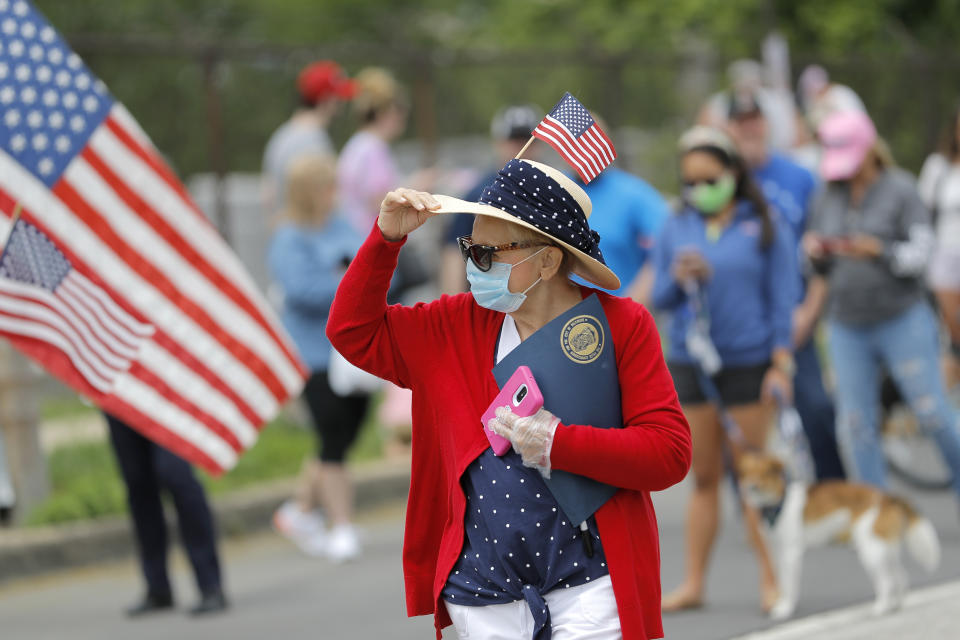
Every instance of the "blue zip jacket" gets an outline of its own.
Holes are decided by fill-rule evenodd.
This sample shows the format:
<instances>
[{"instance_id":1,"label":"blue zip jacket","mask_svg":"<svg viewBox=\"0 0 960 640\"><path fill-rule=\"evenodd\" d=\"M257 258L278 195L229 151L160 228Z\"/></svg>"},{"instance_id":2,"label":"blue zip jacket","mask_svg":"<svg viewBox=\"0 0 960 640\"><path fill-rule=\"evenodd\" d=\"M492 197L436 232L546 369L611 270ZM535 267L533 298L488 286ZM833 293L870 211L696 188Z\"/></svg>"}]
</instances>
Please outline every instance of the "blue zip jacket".
<instances>
[{"instance_id":1,"label":"blue zip jacket","mask_svg":"<svg viewBox=\"0 0 960 640\"><path fill-rule=\"evenodd\" d=\"M331 347L325 331L330 307L343 274L362 243L363 239L343 217L334 215L321 227L310 227L285 224L278 228L269 246L267 261L272 278L282 287L284 301L281 317L283 323L311 371L325 371L328 367Z\"/></svg>"},{"instance_id":2,"label":"blue zip jacket","mask_svg":"<svg viewBox=\"0 0 960 640\"><path fill-rule=\"evenodd\" d=\"M751 366L769 361L774 347L792 348L791 337L792 312L797 298L798 266L791 232L774 218L775 240L765 249L760 246L762 223L749 202L743 201L737 205L733 220L715 241L707 238L704 218L689 207L668 219L654 248L653 262L656 275L653 293L653 306L672 312L669 334L669 360L683 363L694 363L685 345L688 327L693 319L685 292L673 279L670 269L676 255L686 250L700 251L712 268L711 279L704 284L710 321L710 335L724 366Z\"/></svg>"}]
</instances>

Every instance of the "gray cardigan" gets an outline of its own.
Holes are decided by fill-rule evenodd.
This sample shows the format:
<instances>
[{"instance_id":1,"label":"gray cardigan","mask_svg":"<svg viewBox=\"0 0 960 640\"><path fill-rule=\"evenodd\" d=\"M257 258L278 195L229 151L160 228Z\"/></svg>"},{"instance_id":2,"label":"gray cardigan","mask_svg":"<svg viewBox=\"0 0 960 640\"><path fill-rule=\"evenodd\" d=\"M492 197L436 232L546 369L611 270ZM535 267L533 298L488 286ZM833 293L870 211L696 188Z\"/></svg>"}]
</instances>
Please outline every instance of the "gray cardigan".
<instances>
[{"instance_id":1,"label":"gray cardigan","mask_svg":"<svg viewBox=\"0 0 960 640\"><path fill-rule=\"evenodd\" d=\"M920 199L913 177L900 169L885 169L868 189L858 208L851 207L849 183L830 183L820 194L814 205L810 229L824 236L849 236L860 232L877 237L884 245L883 255L875 259L858 259L836 256L821 262L816 267L829 278L830 296L828 314L831 319L850 325L873 325L893 318L924 298L923 276L934 241L930 220L930 213Z\"/></svg>"}]
</instances>

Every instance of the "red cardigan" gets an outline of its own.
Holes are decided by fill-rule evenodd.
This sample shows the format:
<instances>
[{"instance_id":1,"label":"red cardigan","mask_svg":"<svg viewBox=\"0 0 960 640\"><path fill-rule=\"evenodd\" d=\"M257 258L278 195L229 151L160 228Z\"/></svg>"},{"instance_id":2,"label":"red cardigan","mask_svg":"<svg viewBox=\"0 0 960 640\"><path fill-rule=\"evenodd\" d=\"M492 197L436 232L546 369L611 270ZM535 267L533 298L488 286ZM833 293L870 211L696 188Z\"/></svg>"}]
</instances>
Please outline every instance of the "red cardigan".
<instances>
[{"instance_id":1,"label":"red cardigan","mask_svg":"<svg viewBox=\"0 0 960 640\"><path fill-rule=\"evenodd\" d=\"M386 242L376 224L340 283L329 317L326 333L339 353L361 368L413 391L413 445L412 474L404 537L403 562L408 616L434 614L438 640L450 620L439 596L464 542L465 496L459 481L467 466L489 446L478 419L499 390L492 374L494 349L505 314L478 307L470 294L446 296L427 304L386 306L386 294L403 242ZM559 425L552 447L551 468L580 474L622 488L596 514L625 640L641 640L662 637L658 532L649 492L665 489L685 478L691 461L691 436L661 352L660 340L650 313L634 301L597 292L610 326L621 387L624 429L601 429L585 425Z\"/></svg>"}]
</instances>

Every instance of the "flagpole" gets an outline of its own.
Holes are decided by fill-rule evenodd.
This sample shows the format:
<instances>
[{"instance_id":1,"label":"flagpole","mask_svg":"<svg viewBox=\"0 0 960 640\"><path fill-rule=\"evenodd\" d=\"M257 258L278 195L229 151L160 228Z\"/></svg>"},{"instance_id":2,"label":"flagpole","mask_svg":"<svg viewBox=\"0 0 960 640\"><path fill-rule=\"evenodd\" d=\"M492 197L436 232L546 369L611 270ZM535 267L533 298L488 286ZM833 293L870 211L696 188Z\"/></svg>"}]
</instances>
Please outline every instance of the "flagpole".
<instances>
[{"instance_id":1,"label":"flagpole","mask_svg":"<svg viewBox=\"0 0 960 640\"><path fill-rule=\"evenodd\" d=\"M515 159L520 159L521 157L526 151L533 142L534 142L535 138L534 136L531 136L527 143L526 143L515 157Z\"/></svg>"}]
</instances>

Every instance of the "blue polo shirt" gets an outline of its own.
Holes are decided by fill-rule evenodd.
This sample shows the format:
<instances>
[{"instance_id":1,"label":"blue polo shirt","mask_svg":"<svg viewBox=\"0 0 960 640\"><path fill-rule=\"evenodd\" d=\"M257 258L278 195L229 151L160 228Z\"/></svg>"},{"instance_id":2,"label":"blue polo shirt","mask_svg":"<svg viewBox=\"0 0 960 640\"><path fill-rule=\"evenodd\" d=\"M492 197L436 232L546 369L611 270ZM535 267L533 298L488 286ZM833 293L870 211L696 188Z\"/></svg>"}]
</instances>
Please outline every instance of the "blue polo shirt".
<instances>
[{"instance_id":1,"label":"blue polo shirt","mask_svg":"<svg viewBox=\"0 0 960 640\"><path fill-rule=\"evenodd\" d=\"M607 265L620 279L622 287L612 292L617 295L623 295L646 261L654 242L664 222L669 216L668 205L659 192L642 179L615 167L609 167L583 188L592 201L592 213L589 219L589 227L601 235L600 247Z\"/></svg>"},{"instance_id":2,"label":"blue polo shirt","mask_svg":"<svg viewBox=\"0 0 960 640\"><path fill-rule=\"evenodd\" d=\"M712 268L712 276L702 287L705 292L710 323L710 336L724 364L734 366L758 365L768 361L774 347L792 348L791 333L792 312L797 300L799 279L794 239L788 227L774 215L774 241L766 248L760 246L761 221L748 201L738 203L733 220L715 240L707 238L705 218L689 207L668 219L654 248L653 261L656 274L653 295L654 307L681 313L672 313L669 330L670 360L683 363L695 362L686 349L686 336L693 316L682 312L687 305L687 295L673 279L670 268L676 256L685 250L694 250L703 255Z\"/></svg>"}]
</instances>

